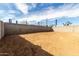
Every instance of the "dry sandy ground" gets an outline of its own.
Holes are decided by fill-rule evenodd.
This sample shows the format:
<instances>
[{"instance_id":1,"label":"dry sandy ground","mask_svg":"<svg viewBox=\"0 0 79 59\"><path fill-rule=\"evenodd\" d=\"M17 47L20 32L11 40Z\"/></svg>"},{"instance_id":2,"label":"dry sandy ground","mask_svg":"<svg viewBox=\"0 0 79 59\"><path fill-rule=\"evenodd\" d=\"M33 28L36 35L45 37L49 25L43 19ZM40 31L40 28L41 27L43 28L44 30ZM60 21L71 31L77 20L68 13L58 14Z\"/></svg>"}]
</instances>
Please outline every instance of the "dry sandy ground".
<instances>
[{"instance_id":1,"label":"dry sandy ground","mask_svg":"<svg viewBox=\"0 0 79 59\"><path fill-rule=\"evenodd\" d=\"M13 35L7 36L0 41L0 55L30 55L28 56L32 55L35 56L38 55L36 56L44 55L42 56L47 55L45 56L49 55L60 56L65 56L63 55L67 56L70 55L71 56L75 55L79 55L79 33L75 33L63 32L43 32L39 33L33 33L29 34L17 35Z\"/></svg>"}]
</instances>

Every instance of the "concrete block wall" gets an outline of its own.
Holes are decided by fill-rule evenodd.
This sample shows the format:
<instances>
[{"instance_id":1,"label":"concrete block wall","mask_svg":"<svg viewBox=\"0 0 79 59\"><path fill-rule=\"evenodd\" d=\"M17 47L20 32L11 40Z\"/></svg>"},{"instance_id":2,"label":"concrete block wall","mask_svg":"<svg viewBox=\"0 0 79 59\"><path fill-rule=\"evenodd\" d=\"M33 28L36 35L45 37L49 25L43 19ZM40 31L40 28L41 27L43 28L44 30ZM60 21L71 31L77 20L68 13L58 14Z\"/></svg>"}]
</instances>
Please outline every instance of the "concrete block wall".
<instances>
[{"instance_id":1,"label":"concrete block wall","mask_svg":"<svg viewBox=\"0 0 79 59\"><path fill-rule=\"evenodd\" d=\"M0 40L1 38L1 21L0 23Z\"/></svg>"},{"instance_id":2,"label":"concrete block wall","mask_svg":"<svg viewBox=\"0 0 79 59\"><path fill-rule=\"evenodd\" d=\"M32 25L28 25L24 24L26 25L22 24L16 24L6 23L4 24L5 30L5 35L9 35L18 34L24 34L31 33L40 32L53 31L52 28L43 26Z\"/></svg>"},{"instance_id":3,"label":"concrete block wall","mask_svg":"<svg viewBox=\"0 0 79 59\"><path fill-rule=\"evenodd\" d=\"M1 20L0 22L0 40L3 36L4 38L4 24Z\"/></svg>"}]
</instances>

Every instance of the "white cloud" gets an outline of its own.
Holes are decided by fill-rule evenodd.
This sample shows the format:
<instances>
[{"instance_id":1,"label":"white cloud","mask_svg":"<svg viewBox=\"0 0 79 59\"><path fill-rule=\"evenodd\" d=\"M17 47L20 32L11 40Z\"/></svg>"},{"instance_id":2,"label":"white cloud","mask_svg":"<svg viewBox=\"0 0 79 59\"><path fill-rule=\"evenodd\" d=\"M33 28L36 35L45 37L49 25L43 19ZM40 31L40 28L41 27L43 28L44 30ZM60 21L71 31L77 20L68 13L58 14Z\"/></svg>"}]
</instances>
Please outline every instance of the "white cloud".
<instances>
[{"instance_id":1,"label":"white cloud","mask_svg":"<svg viewBox=\"0 0 79 59\"><path fill-rule=\"evenodd\" d=\"M12 10L0 10L0 20L5 21L3 22L8 22L8 19L12 19L15 20L16 16L15 15L16 11Z\"/></svg>"},{"instance_id":2,"label":"white cloud","mask_svg":"<svg viewBox=\"0 0 79 59\"><path fill-rule=\"evenodd\" d=\"M0 14L5 13L5 10L0 10Z\"/></svg>"},{"instance_id":3,"label":"white cloud","mask_svg":"<svg viewBox=\"0 0 79 59\"><path fill-rule=\"evenodd\" d=\"M25 14L29 13L28 12L28 5L24 3L16 3L16 7L22 12Z\"/></svg>"},{"instance_id":4,"label":"white cloud","mask_svg":"<svg viewBox=\"0 0 79 59\"><path fill-rule=\"evenodd\" d=\"M31 4L34 9L37 5L37 3L31 3Z\"/></svg>"},{"instance_id":5,"label":"white cloud","mask_svg":"<svg viewBox=\"0 0 79 59\"><path fill-rule=\"evenodd\" d=\"M16 11L14 10L9 10L6 12L10 13L14 13L15 15Z\"/></svg>"},{"instance_id":6,"label":"white cloud","mask_svg":"<svg viewBox=\"0 0 79 59\"><path fill-rule=\"evenodd\" d=\"M1 20L5 22L8 22L9 20L10 19L15 20L15 15L10 14L6 14L2 16ZM7 15L7 16L6 17L6 15Z\"/></svg>"},{"instance_id":7,"label":"white cloud","mask_svg":"<svg viewBox=\"0 0 79 59\"><path fill-rule=\"evenodd\" d=\"M11 5L9 4L10 5L6 5L9 10L6 10L5 8L1 10L0 8L0 20L1 18L4 22L5 21L10 18L12 19L16 19L16 17L17 19L16 14L19 14L17 13L21 11L23 14L27 14L28 12L28 8L27 4L21 3L16 3L15 5L17 9L21 10L20 11L16 10L13 9L13 11Z\"/></svg>"},{"instance_id":8,"label":"white cloud","mask_svg":"<svg viewBox=\"0 0 79 59\"><path fill-rule=\"evenodd\" d=\"M54 18L66 16L69 17L75 17L79 16L79 4L64 4L64 5L60 7L55 9L50 7L51 8L49 8L46 10L41 11L34 14L29 15L28 17L24 17L23 19L28 19L28 21L36 20L37 21L45 19L49 19Z\"/></svg>"},{"instance_id":9,"label":"white cloud","mask_svg":"<svg viewBox=\"0 0 79 59\"><path fill-rule=\"evenodd\" d=\"M28 9L29 11L30 6L28 4L20 3L16 3L16 7L22 12L26 15L27 16L25 16L22 18L18 19L19 21L22 20L32 21L33 20L39 21L44 19L48 19L60 17L66 16L69 17L75 17L79 16L79 4L65 4L57 8L49 7L48 8L48 9L37 12L35 12L29 15L29 16L26 14L29 14ZM5 15L9 15L11 16L7 16L4 18L13 18L16 16L9 14L12 13L16 13L16 11L11 10L7 12L7 14L6 13L2 10L1 12L0 10L1 15L3 13L4 14L5 13ZM35 8L37 4L35 4L33 3L31 7ZM44 5L43 3L42 5Z\"/></svg>"}]
</instances>

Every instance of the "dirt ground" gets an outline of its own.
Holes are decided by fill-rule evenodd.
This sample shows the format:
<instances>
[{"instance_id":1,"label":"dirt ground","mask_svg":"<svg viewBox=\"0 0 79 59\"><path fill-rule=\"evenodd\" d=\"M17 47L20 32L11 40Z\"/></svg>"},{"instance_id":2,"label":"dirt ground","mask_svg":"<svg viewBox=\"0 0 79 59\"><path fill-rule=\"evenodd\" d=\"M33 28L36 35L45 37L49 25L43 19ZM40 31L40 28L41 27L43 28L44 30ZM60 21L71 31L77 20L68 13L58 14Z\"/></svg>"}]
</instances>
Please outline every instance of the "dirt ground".
<instances>
[{"instance_id":1,"label":"dirt ground","mask_svg":"<svg viewBox=\"0 0 79 59\"><path fill-rule=\"evenodd\" d=\"M34 33L28 34L16 35L12 35L4 37L0 42L0 55L20 55L18 56L22 55L21 56L25 55L30 56L76 56L74 55L78 56L77 55L79 56L79 33L74 33L70 32L72 33L66 32L42 32L38 33Z\"/></svg>"}]
</instances>

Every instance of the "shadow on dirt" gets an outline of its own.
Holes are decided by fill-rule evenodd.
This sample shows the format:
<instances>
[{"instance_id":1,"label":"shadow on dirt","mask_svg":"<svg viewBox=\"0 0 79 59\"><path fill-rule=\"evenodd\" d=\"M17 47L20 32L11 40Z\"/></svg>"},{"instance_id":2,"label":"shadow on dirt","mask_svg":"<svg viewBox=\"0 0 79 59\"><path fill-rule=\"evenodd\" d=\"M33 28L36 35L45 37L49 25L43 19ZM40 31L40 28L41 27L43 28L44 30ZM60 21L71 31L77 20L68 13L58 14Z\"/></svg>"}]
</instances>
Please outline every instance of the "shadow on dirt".
<instances>
[{"instance_id":1,"label":"shadow on dirt","mask_svg":"<svg viewBox=\"0 0 79 59\"><path fill-rule=\"evenodd\" d=\"M0 39L0 56L53 56L53 55L47 52L40 47L40 46L32 44L32 43L17 35L12 35L4 37L1 41Z\"/></svg>"}]
</instances>

